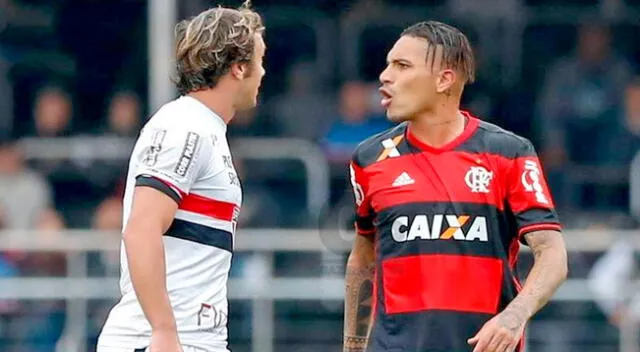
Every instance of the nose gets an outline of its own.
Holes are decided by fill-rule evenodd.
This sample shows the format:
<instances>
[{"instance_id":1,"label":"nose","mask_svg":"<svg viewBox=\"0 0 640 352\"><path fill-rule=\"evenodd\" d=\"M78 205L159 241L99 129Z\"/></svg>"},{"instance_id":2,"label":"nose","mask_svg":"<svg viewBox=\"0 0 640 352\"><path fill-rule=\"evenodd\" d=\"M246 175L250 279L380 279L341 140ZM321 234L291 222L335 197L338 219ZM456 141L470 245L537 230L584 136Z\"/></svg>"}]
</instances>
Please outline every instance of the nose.
<instances>
[{"instance_id":1,"label":"nose","mask_svg":"<svg viewBox=\"0 0 640 352\"><path fill-rule=\"evenodd\" d=\"M379 78L380 82L383 84L390 83L391 81L391 79L389 71L389 66L388 66L380 73Z\"/></svg>"}]
</instances>

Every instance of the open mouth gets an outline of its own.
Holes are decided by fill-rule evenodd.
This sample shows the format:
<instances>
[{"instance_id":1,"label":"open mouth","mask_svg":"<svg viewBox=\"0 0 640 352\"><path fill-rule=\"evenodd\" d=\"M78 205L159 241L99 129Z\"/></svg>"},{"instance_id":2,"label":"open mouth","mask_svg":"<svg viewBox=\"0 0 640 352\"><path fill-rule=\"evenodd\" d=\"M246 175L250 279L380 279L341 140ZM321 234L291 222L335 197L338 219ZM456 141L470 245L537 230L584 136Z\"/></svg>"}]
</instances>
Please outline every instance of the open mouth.
<instances>
[{"instance_id":1,"label":"open mouth","mask_svg":"<svg viewBox=\"0 0 640 352\"><path fill-rule=\"evenodd\" d=\"M390 105L392 100L392 96L386 89L382 88L379 89L381 90L379 90L382 96L381 102L381 106L386 109L387 109L389 105Z\"/></svg>"}]
</instances>

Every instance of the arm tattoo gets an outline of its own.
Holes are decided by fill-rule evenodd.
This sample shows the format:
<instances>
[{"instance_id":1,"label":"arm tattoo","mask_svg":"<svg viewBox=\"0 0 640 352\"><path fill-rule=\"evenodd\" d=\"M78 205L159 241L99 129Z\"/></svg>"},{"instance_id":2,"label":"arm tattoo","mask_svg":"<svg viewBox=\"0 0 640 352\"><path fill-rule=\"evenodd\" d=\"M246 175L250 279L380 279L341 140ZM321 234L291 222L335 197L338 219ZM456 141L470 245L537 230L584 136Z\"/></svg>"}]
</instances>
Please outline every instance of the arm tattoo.
<instances>
[{"instance_id":1,"label":"arm tattoo","mask_svg":"<svg viewBox=\"0 0 640 352\"><path fill-rule=\"evenodd\" d=\"M547 303L560 285L565 280L567 273L567 254L562 236L558 231L545 230L528 233L525 237L534 257L534 264L520 293L507 307L503 312L500 319L503 326L511 330L527 320Z\"/></svg>"},{"instance_id":2,"label":"arm tattoo","mask_svg":"<svg viewBox=\"0 0 640 352\"><path fill-rule=\"evenodd\" d=\"M364 352L366 347L367 342L367 338L365 337L347 336L345 338L345 346L343 350L343 352Z\"/></svg>"},{"instance_id":3,"label":"arm tattoo","mask_svg":"<svg viewBox=\"0 0 640 352\"><path fill-rule=\"evenodd\" d=\"M346 275L345 318L344 343L344 352L362 352L366 350L371 319L372 302L373 274L374 268L373 264L367 265L356 265L348 264Z\"/></svg>"}]
</instances>

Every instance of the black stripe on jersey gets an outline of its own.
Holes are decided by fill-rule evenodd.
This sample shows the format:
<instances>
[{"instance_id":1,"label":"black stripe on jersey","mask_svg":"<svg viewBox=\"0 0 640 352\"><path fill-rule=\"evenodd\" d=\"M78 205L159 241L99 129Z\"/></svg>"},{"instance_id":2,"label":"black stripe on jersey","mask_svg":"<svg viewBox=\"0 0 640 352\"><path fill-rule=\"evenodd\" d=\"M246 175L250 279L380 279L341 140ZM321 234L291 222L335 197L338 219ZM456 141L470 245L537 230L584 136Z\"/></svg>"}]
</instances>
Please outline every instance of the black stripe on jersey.
<instances>
[{"instance_id":1,"label":"black stripe on jersey","mask_svg":"<svg viewBox=\"0 0 640 352\"><path fill-rule=\"evenodd\" d=\"M456 203L427 202L423 203L412 203L394 206L381 211L376 218L376 223L379 235L377 250L382 259L387 259L395 257L425 254L456 254L492 257L506 257L512 240L517 237L518 233L511 215L491 205L474 203ZM459 240L460 233L447 239L436 238L448 231L454 232L456 223L450 225L448 216L462 221L461 216L470 216L461 228L462 236L470 240ZM437 228L435 238L428 238L414 237L419 230L422 234L429 233L429 237L434 235L434 222ZM419 228L420 223L415 224L417 216L426 217L426 228ZM406 241L398 241L393 235L394 224L397 220L395 231L400 231L400 240L405 237ZM486 241L480 236L474 236L478 230L486 232ZM436 216L440 218L435 220Z\"/></svg>"},{"instance_id":2,"label":"black stripe on jersey","mask_svg":"<svg viewBox=\"0 0 640 352\"><path fill-rule=\"evenodd\" d=\"M371 216L362 216L356 215L356 223L358 227L358 229L366 232L375 230L375 227L373 223L373 217Z\"/></svg>"},{"instance_id":3,"label":"black stripe on jersey","mask_svg":"<svg viewBox=\"0 0 640 352\"><path fill-rule=\"evenodd\" d=\"M531 208L524 211L515 214L519 227L521 228L532 225L545 223L548 224L560 224L555 210L542 208Z\"/></svg>"},{"instance_id":4,"label":"black stripe on jersey","mask_svg":"<svg viewBox=\"0 0 640 352\"><path fill-rule=\"evenodd\" d=\"M171 225L164 235L172 237L186 240L222 249L233 253L233 242L232 235L230 232L183 220L178 219L174 219Z\"/></svg>"},{"instance_id":5,"label":"black stripe on jersey","mask_svg":"<svg viewBox=\"0 0 640 352\"><path fill-rule=\"evenodd\" d=\"M403 351L436 352L470 352L474 347L467 344L467 340L476 334L492 316L487 314L473 314L435 310L427 312L406 313L389 316L384 315L383 306L378 306L378 311L375 319L368 352L399 352ZM519 345L515 351L521 352Z\"/></svg>"},{"instance_id":6,"label":"black stripe on jersey","mask_svg":"<svg viewBox=\"0 0 640 352\"><path fill-rule=\"evenodd\" d=\"M531 144L527 139L490 123L481 120L477 129L471 137L454 150L475 153L497 154L506 158L511 159L518 157L523 157L536 156L535 151Z\"/></svg>"},{"instance_id":7,"label":"black stripe on jersey","mask_svg":"<svg viewBox=\"0 0 640 352\"><path fill-rule=\"evenodd\" d=\"M134 352L144 352L146 351L148 347L143 348L135 349Z\"/></svg>"},{"instance_id":8,"label":"black stripe on jersey","mask_svg":"<svg viewBox=\"0 0 640 352\"><path fill-rule=\"evenodd\" d=\"M181 198L179 194L169 186L163 182L151 176L145 175L141 175L136 178L135 186L141 186L150 187L155 189L165 194L175 201L175 202L179 204L181 200Z\"/></svg>"}]
</instances>

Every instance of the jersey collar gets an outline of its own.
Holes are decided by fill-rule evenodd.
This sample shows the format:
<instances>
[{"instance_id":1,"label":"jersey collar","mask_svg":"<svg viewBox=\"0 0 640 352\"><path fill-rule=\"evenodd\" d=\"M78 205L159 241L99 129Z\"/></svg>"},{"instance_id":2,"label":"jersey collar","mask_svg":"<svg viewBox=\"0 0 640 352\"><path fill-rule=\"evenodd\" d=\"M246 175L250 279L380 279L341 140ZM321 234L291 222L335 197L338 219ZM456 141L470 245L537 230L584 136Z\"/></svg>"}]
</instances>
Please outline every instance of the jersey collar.
<instances>
[{"instance_id":1,"label":"jersey collar","mask_svg":"<svg viewBox=\"0 0 640 352\"><path fill-rule=\"evenodd\" d=\"M475 131L479 125L479 120L471 115L466 111L460 111L467 119L467 123L462 133L450 142L440 147L435 147L423 142L416 137L411 131L410 126L407 126L406 135L407 141L413 145L425 151L436 153L440 153L446 151L451 150L455 148L467 140Z\"/></svg>"}]
</instances>

